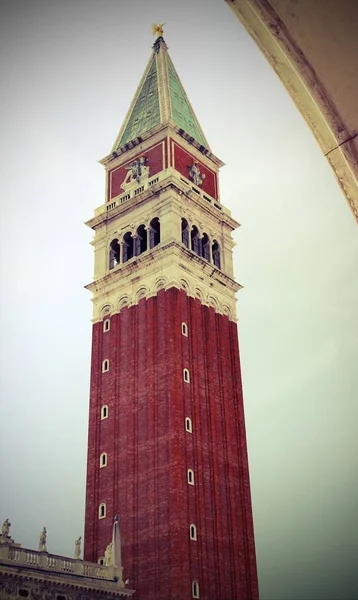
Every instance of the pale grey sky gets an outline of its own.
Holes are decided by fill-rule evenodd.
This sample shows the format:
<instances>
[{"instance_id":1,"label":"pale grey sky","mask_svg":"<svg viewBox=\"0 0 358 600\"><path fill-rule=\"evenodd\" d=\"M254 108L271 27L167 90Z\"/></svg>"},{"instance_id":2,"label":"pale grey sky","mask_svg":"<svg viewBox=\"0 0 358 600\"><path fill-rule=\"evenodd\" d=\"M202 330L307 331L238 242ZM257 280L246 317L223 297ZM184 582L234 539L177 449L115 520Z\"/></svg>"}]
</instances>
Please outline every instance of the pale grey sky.
<instances>
[{"instance_id":1,"label":"pale grey sky","mask_svg":"<svg viewBox=\"0 0 358 600\"><path fill-rule=\"evenodd\" d=\"M91 329L91 295L82 287L92 279L91 231L82 224L104 200L104 174L97 161L109 152L150 55L152 42L151 23L166 21L165 36L174 63L214 153L227 163L221 174L221 199L243 226L235 233L235 278L246 287L239 293L240 342L261 600L355 600L358 596L358 527L357 440L358 232L354 219L328 165L303 120L267 62L222 0L159 0L137 2L80 0L7 0L0 8L1 122L1 409L1 466L0 519L11 518L13 536L26 547L36 548L41 527L47 525L49 551L72 555L74 539L83 531Z\"/></svg>"}]
</instances>

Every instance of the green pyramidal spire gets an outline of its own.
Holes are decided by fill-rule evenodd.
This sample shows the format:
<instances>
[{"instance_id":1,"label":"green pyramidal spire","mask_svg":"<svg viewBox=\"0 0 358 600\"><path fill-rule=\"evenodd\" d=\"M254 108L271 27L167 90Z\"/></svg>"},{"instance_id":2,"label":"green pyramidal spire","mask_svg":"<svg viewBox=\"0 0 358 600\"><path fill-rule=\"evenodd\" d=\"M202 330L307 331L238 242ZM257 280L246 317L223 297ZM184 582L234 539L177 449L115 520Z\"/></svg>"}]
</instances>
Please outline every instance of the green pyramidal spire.
<instances>
[{"instance_id":1,"label":"green pyramidal spire","mask_svg":"<svg viewBox=\"0 0 358 600\"><path fill-rule=\"evenodd\" d=\"M156 126L171 121L199 143L209 150L210 148L197 119L176 71L168 53L166 44L163 38L159 37L154 44L153 52L118 136L112 150L115 151L122 147L129 142L149 131Z\"/></svg>"}]
</instances>

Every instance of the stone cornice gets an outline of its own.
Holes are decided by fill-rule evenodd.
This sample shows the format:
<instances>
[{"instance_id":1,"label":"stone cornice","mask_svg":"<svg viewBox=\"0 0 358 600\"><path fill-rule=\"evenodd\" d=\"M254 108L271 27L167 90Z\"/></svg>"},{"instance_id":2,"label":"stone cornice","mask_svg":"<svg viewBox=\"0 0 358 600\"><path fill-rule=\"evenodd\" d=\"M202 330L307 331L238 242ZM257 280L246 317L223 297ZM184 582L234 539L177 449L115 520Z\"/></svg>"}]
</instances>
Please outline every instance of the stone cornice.
<instances>
[{"instance_id":1,"label":"stone cornice","mask_svg":"<svg viewBox=\"0 0 358 600\"><path fill-rule=\"evenodd\" d=\"M178 256L184 257L188 260L198 264L203 273L222 285L235 292L243 287L219 269L194 252L175 240L170 241L159 245L151 250L129 260L125 263L119 265L104 276L91 283L84 287L93 293L100 292L119 280L125 279L139 270L145 270L151 263L159 258L159 254L170 249L174 250L174 253Z\"/></svg>"},{"instance_id":2,"label":"stone cornice","mask_svg":"<svg viewBox=\"0 0 358 600\"><path fill-rule=\"evenodd\" d=\"M1 541L0 548L0 592L3 581L7 578L20 584L24 582L31 582L37 585L46 582L46 586L61 586L71 589L98 592L102 598L104 593L110 596L131 596L134 591L125 588L122 579L122 568L96 564L77 558L64 557L46 552L22 548L20 544L13 543L8 535L9 541ZM40 596L33 599L40 600Z\"/></svg>"},{"instance_id":3,"label":"stone cornice","mask_svg":"<svg viewBox=\"0 0 358 600\"><path fill-rule=\"evenodd\" d=\"M156 296L160 290L174 288L183 289L188 296L198 298L202 304L213 307L216 312L227 315L231 320L236 320L236 298L235 293L242 287L226 274L174 239L165 243L160 244L150 251L119 265L102 277L100 277L85 287L93 293L94 314L92 318L94 322L103 318L103 310L105 306L110 306L110 312L118 312L126 306L136 305L141 299Z\"/></svg>"},{"instance_id":4,"label":"stone cornice","mask_svg":"<svg viewBox=\"0 0 358 600\"><path fill-rule=\"evenodd\" d=\"M68 600L79 600L82 598L90 599L117 598L124 598L132 596L135 590L120 587L114 579L110 580L99 579L68 572L57 573L31 565L4 563L0 563L0 598L19 598L18 590L24 588L28 590L29 594L28 598L35 600L56 600L57 594L66 594ZM6 597L4 593L8 594Z\"/></svg>"},{"instance_id":5,"label":"stone cornice","mask_svg":"<svg viewBox=\"0 0 358 600\"><path fill-rule=\"evenodd\" d=\"M101 164L108 170L115 168L132 159L138 154L138 151L145 151L145 147L160 141L166 137L172 137L184 146L187 150L191 151L198 160L205 162L209 167L211 162L220 168L226 164L217 157L217 156L193 139L183 130L170 120L164 124L159 124L147 132L136 138L130 142L124 147L112 152L98 161Z\"/></svg>"},{"instance_id":6,"label":"stone cornice","mask_svg":"<svg viewBox=\"0 0 358 600\"><path fill-rule=\"evenodd\" d=\"M129 211L133 210L134 207L147 202L153 202L153 196L158 198L165 190L172 189L177 195L182 196L188 201L199 207L202 210L221 222L226 224L232 230L236 229L240 224L232 218L228 210L213 199L206 195L199 189L173 169L168 169L158 175L158 181L149 187L133 197L122 202L123 193L119 198L118 203L116 199L96 209L94 217L84 223L89 227L95 229L101 225L108 222Z\"/></svg>"}]
</instances>

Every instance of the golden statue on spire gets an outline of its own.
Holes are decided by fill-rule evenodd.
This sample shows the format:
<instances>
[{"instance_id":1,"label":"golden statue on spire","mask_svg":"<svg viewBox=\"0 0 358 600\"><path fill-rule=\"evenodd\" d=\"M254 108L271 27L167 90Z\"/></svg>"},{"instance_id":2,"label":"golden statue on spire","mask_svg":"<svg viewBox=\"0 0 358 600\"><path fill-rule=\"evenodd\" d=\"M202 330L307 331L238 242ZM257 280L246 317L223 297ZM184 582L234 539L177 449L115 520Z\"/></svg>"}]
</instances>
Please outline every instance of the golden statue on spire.
<instances>
[{"instance_id":1,"label":"golden statue on spire","mask_svg":"<svg viewBox=\"0 0 358 600\"><path fill-rule=\"evenodd\" d=\"M157 36L158 37L162 37L163 35L163 26L166 24L164 23L160 24L153 24L152 27L152 34Z\"/></svg>"}]
</instances>

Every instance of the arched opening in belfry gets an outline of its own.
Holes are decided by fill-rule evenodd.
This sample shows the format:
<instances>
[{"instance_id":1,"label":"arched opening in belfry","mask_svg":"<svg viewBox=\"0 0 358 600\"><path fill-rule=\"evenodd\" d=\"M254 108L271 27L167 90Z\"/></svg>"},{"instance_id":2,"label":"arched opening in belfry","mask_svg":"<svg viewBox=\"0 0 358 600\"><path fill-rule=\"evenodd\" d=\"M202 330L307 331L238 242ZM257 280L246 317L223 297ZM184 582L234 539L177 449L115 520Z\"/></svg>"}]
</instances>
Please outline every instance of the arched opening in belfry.
<instances>
[{"instance_id":1,"label":"arched opening in belfry","mask_svg":"<svg viewBox=\"0 0 358 600\"><path fill-rule=\"evenodd\" d=\"M123 240L123 262L125 262L132 258L134 255L134 240L132 235L129 231L124 235Z\"/></svg>"},{"instance_id":2,"label":"arched opening in belfry","mask_svg":"<svg viewBox=\"0 0 358 600\"><path fill-rule=\"evenodd\" d=\"M220 248L218 243L215 239L212 246L212 251L213 263L216 267L220 269L221 267L221 265Z\"/></svg>"},{"instance_id":3,"label":"arched opening in belfry","mask_svg":"<svg viewBox=\"0 0 358 600\"><path fill-rule=\"evenodd\" d=\"M210 262L210 244L208 236L206 233L204 233L201 242L202 250L202 254L203 258L209 262Z\"/></svg>"},{"instance_id":4,"label":"arched opening in belfry","mask_svg":"<svg viewBox=\"0 0 358 600\"><path fill-rule=\"evenodd\" d=\"M147 230L143 224L138 227L136 235L135 243L136 251L135 253L137 257L148 249L147 232Z\"/></svg>"},{"instance_id":5,"label":"arched opening in belfry","mask_svg":"<svg viewBox=\"0 0 358 600\"><path fill-rule=\"evenodd\" d=\"M199 231L195 225L192 227L191 234L191 248L196 254L201 255L201 243L199 235Z\"/></svg>"},{"instance_id":6,"label":"arched opening in belfry","mask_svg":"<svg viewBox=\"0 0 358 600\"><path fill-rule=\"evenodd\" d=\"M109 269L113 269L115 266L119 264L120 260L120 245L118 239L113 239L110 245L109 256Z\"/></svg>"},{"instance_id":7,"label":"arched opening in belfry","mask_svg":"<svg viewBox=\"0 0 358 600\"><path fill-rule=\"evenodd\" d=\"M156 246L160 243L160 222L158 217L152 219L150 223L150 248L152 248Z\"/></svg>"},{"instance_id":8,"label":"arched opening in belfry","mask_svg":"<svg viewBox=\"0 0 358 600\"><path fill-rule=\"evenodd\" d=\"M189 228L187 220L184 218L182 218L181 221L181 234L182 242L188 249L189 247Z\"/></svg>"}]
</instances>

